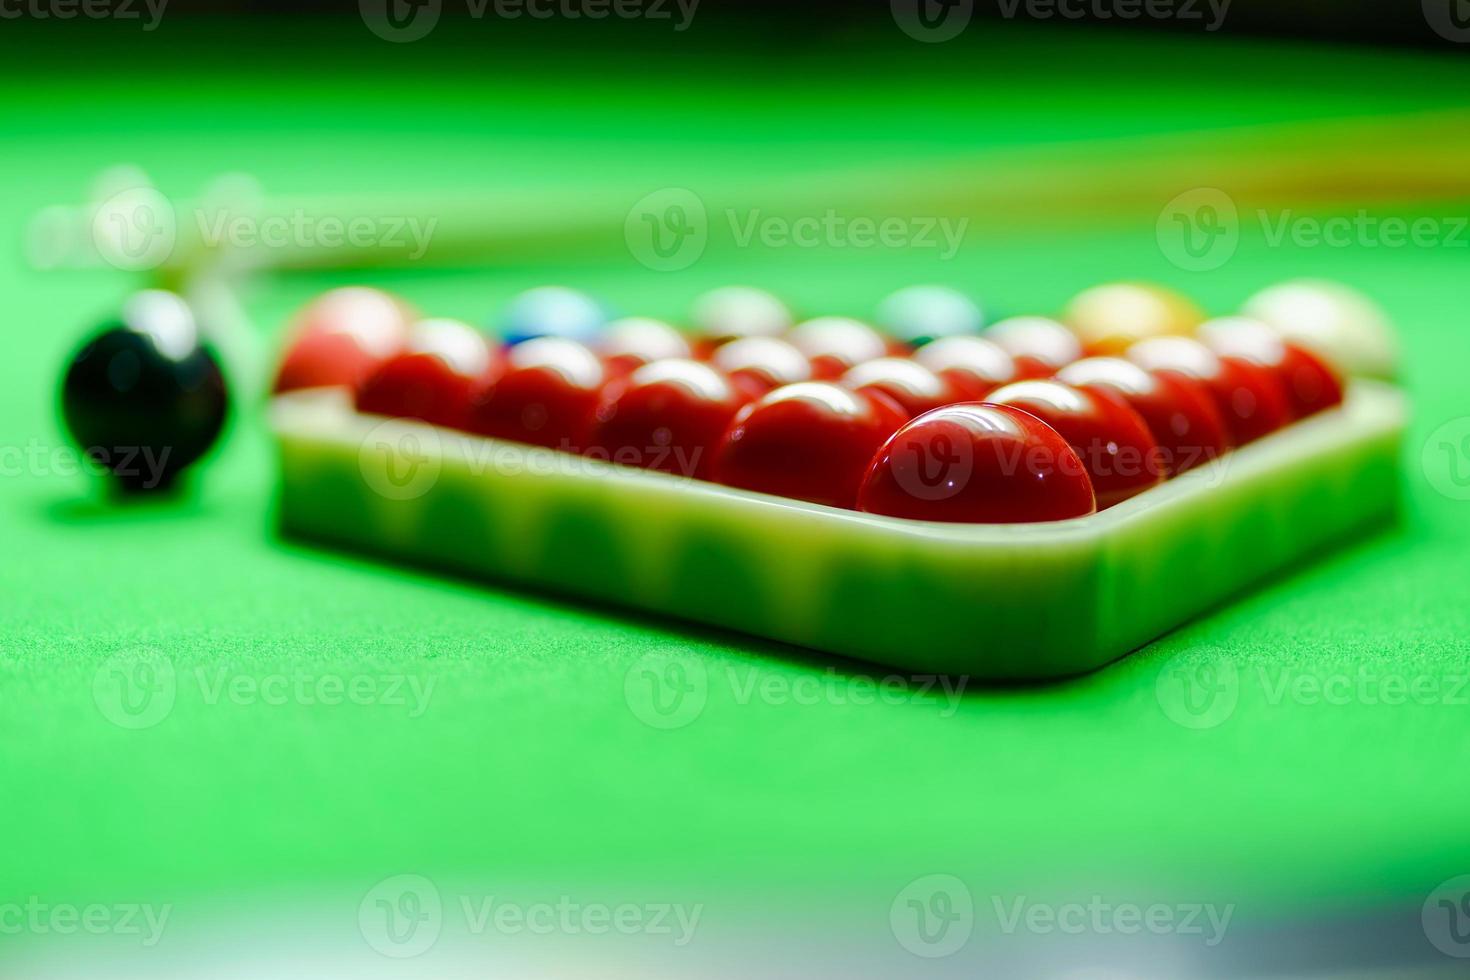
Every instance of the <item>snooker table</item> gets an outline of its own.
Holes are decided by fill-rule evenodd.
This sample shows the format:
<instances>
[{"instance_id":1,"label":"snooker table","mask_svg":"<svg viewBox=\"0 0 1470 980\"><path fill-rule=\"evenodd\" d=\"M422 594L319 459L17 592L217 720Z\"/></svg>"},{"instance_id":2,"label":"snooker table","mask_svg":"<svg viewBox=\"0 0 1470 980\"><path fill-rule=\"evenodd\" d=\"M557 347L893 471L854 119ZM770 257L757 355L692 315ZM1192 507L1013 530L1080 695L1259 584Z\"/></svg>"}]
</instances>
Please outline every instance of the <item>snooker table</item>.
<instances>
[{"instance_id":1,"label":"snooker table","mask_svg":"<svg viewBox=\"0 0 1470 980\"><path fill-rule=\"evenodd\" d=\"M604 45L587 24L557 40L573 69L509 91L488 76L484 49L444 37L403 46L307 18L276 25L173 21L142 45L110 44L116 24L28 24L1 71L7 82L0 225L17 233L42 204L73 201L102 165L133 161L180 195L235 169L287 193L493 189L548 201L570 186L622 209L651 189L716 187L758 209L761 187L856 160L901 184L917 162L995 172L1095 160L1109 179L1167 156L1184 182L977 216L959 249L741 244L725 229L687 269L653 270L624 247L621 227L502 248L481 261L292 270L250 278L242 298L273 344L292 309L328 287L364 281L396 290L430 311L481 322L522 288L554 281L583 287L630 311L679 319L699 291L736 281L767 286L801 308L863 316L892 288L932 279L973 290L994 314L1056 310L1079 288L1117 278L1159 280L1223 314L1260 287L1297 275L1345 280L1381 302L1402 336L1402 382L1414 404L1398 525L1293 570L1101 671L1049 685L984 686L905 677L755 639L391 565L284 541L273 529L273 458L259 390L242 382L224 443L182 499L117 507L68 467L53 392L68 354L138 280L120 271L37 272L15 247L0 267L11 326L0 375L3 625L0 635L0 971L10 975L197 975L222 959L245 973L470 976L628 973L1089 976L1274 976L1314 970L1453 977L1470 947L1433 917L1459 900L1470 872L1470 604L1470 491L1465 491L1470 248L1449 232L1432 245L1310 244L1247 217L1229 261L1208 270L1185 269L1159 246L1158 214L1220 145L1283 132L1306 144L1367 119L1408 138L1363 154L1440 157L1448 177L1385 186L1364 205L1374 214L1450 224L1470 206L1464 141L1435 142L1447 120L1470 120L1470 63L1451 52L1415 52L997 22L944 46L865 36L840 56L794 47L765 52L621 27L628 47ZM666 927L597 928L585 916L546 931L474 915L490 896L517 909L665 909ZM417 900L439 900L431 948L404 948L368 924L377 897L401 906L403 875ZM107 664L140 650L169 675L169 696L136 713L107 694ZM1314 158L1322 191L1264 201L1276 216L1354 214L1363 177L1332 198L1338 155ZM80 928L53 910L132 905L167 916L166 929ZM652 708L638 678L652 664L695 685L673 718ZM902 921L910 902L962 923L954 949L914 939ZM540 71L549 43L523 25L524 43L495 45L496 73ZM1119 924L1118 907L1175 915L1157 930ZM1207 677L1203 714L1171 685ZM253 51L248 60L217 57L232 40Z\"/></svg>"}]
</instances>

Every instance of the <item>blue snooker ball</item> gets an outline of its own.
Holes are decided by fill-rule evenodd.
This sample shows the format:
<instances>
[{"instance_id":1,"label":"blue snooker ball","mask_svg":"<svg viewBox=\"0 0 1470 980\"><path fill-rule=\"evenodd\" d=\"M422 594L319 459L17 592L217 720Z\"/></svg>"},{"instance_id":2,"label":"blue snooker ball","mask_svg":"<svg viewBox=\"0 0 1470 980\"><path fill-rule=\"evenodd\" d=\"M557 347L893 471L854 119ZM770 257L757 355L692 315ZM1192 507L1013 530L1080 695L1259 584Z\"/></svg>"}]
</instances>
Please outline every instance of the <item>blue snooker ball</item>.
<instances>
[{"instance_id":1,"label":"blue snooker ball","mask_svg":"<svg viewBox=\"0 0 1470 980\"><path fill-rule=\"evenodd\" d=\"M505 341L511 345L539 337L560 337L584 343L594 343L608 320L607 311L592 297L580 291L564 287L548 286L525 291L512 300L504 315L500 331Z\"/></svg>"},{"instance_id":2,"label":"blue snooker ball","mask_svg":"<svg viewBox=\"0 0 1470 980\"><path fill-rule=\"evenodd\" d=\"M888 296L879 306L876 321L881 330L899 340L915 347L942 337L979 333L984 323L982 310L969 296L948 286L919 285L901 289Z\"/></svg>"}]
</instances>

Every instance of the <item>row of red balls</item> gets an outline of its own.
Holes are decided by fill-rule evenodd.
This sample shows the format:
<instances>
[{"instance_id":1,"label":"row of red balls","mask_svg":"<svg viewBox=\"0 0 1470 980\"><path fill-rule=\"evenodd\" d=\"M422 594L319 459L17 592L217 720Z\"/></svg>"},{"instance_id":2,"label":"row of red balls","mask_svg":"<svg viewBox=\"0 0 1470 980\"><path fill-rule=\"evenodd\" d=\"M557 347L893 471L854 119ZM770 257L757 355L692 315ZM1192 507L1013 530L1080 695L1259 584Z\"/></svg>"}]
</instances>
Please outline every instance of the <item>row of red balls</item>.
<instances>
[{"instance_id":1,"label":"row of red balls","mask_svg":"<svg viewBox=\"0 0 1470 980\"><path fill-rule=\"evenodd\" d=\"M420 420L486 436L556 449L821 504L907 518L974 523L1032 522L1079 517L1116 504L1172 476L1341 401L1343 388L1334 372L1316 357L1246 323L1207 339L1161 337L1133 345L1125 357L1085 357L1060 326L1041 320L994 337L951 337L905 351L858 322L827 317L798 326L787 337L701 338L691 351L677 332L653 321L629 321L603 338L597 351L567 338L540 338L506 349L491 346L473 327L450 321L413 321L400 306L396 340L381 305L368 309L360 302L315 310L286 354L276 389L347 383L354 388L359 412Z\"/></svg>"}]
</instances>

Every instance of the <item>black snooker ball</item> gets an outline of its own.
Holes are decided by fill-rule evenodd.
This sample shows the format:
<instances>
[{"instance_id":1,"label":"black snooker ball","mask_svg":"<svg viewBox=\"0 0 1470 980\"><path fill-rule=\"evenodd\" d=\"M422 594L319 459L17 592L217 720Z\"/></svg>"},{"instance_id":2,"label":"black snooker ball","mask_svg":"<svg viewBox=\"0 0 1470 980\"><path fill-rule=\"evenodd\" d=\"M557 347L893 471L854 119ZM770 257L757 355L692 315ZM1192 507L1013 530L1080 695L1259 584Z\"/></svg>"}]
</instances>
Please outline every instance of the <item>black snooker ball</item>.
<instances>
[{"instance_id":1,"label":"black snooker ball","mask_svg":"<svg viewBox=\"0 0 1470 980\"><path fill-rule=\"evenodd\" d=\"M191 309L176 294L151 289L131 296L118 321L108 324L78 350L66 371L61 394L62 416L73 439L91 462L110 471L124 491L154 491L171 487L181 472L209 450L219 435L227 415L228 401L224 378L216 358L202 343Z\"/></svg>"}]
</instances>

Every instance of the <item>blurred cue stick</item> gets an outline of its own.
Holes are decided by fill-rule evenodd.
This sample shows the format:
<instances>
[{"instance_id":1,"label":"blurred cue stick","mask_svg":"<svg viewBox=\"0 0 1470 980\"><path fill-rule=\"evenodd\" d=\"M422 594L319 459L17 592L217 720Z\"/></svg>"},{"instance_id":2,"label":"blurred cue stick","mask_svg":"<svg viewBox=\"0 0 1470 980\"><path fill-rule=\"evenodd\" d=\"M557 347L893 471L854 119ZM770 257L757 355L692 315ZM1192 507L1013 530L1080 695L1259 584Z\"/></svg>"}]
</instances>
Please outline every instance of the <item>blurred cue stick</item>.
<instances>
[{"instance_id":1,"label":"blurred cue stick","mask_svg":"<svg viewBox=\"0 0 1470 980\"><path fill-rule=\"evenodd\" d=\"M1331 120L1082 142L990 154L967 165L972 188L968 194L930 194L928 200L944 203L979 222L1024 217L1068 223L1124 217L1154 219L1176 195L1195 188L1218 188L1242 207L1331 209L1470 200L1470 112L1460 110L1403 116ZM961 185L963 168L930 174L933 188Z\"/></svg>"},{"instance_id":2,"label":"blurred cue stick","mask_svg":"<svg viewBox=\"0 0 1470 980\"><path fill-rule=\"evenodd\" d=\"M1154 223L1178 194L1204 186L1226 193L1239 209L1382 207L1470 201L1470 111L1328 120L988 150L968 156L698 183L692 187L713 230L727 211L786 217L821 215L969 218L971 230L1064 229L1119 220ZM624 231L653 187L610 182L552 189L425 194L411 189L375 197L329 194L271 198L249 177L227 174L193 201L166 200L137 169L124 167L105 172L85 205L45 207L30 224L28 247L35 268L110 268L136 271L154 285L181 291L199 313L203 327L248 389L264 379L263 337L252 326L239 292L257 274L273 270L472 266L507 260L519 265L577 255L622 257L637 272ZM212 246L203 231L217 227L221 214L259 229L266 220L334 219L342 226L361 218L380 231L410 219L434 223L427 252L415 257L413 242L328 245L320 240L274 247ZM174 234L158 252L136 254L114 238L123 232L156 229L161 215Z\"/></svg>"},{"instance_id":3,"label":"blurred cue stick","mask_svg":"<svg viewBox=\"0 0 1470 980\"><path fill-rule=\"evenodd\" d=\"M1154 220L1177 194L1199 187L1218 188L1243 208L1377 206L1470 199L1470 110L1329 120L997 149L963 157L688 183L714 232L726 223L726 211L792 218L833 211L845 217L964 217L974 229L1069 225L1116 218ZM37 267L129 267L127 254L104 254L111 231L144 230L140 206L169 214L175 241L156 261L140 266L165 283L204 272L232 277L261 270L469 265L583 254L628 256L625 226L645 219L638 209L653 187L608 182L539 190L474 190L435 194L409 189L376 197L348 195L267 196L249 177L226 176L193 201L167 201L130 167L104 176L87 206L45 208L31 226L31 256ZM330 219L339 229L361 221L378 237L366 244L324 242L326 235L281 244L232 247L209 241L225 218L250 226ZM419 256L410 221L430 231L427 249Z\"/></svg>"}]
</instances>

